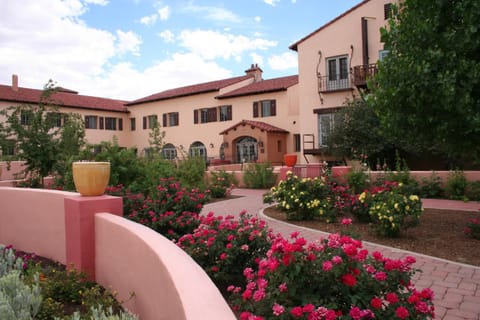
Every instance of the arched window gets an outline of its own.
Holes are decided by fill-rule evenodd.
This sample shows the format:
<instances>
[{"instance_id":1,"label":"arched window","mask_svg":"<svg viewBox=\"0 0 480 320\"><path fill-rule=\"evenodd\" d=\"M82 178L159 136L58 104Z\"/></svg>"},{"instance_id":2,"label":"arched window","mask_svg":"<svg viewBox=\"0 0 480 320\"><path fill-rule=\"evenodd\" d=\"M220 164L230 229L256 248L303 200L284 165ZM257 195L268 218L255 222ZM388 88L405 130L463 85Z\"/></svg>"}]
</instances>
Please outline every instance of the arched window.
<instances>
[{"instance_id":1,"label":"arched window","mask_svg":"<svg viewBox=\"0 0 480 320\"><path fill-rule=\"evenodd\" d=\"M248 137L243 137L236 141L236 160L238 163L255 161L258 159L258 155L257 140L251 137L247 136Z\"/></svg>"},{"instance_id":2,"label":"arched window","mask_svg":"<svg viewBox=\"0 0 480 320\"><path fill-rule=\"evenodd\" d=\"M165 144L162 149L162 155L164 159L170 160L174 160L177 156L177 151L174 145L170 143L166 144Z\"/></svg>"},{"instance_id":3,"label":"arched window","mask_svg":"<svg viewBox=\"0 0 480 320\"><path fill-rule=\"evenodd\" d=\"M204 144L198 141L193 143L192 143L189 149L189 155L192 157L203 157L206 161L207 155L207 153L206 148Z\"/></svg>"}]
</instances>

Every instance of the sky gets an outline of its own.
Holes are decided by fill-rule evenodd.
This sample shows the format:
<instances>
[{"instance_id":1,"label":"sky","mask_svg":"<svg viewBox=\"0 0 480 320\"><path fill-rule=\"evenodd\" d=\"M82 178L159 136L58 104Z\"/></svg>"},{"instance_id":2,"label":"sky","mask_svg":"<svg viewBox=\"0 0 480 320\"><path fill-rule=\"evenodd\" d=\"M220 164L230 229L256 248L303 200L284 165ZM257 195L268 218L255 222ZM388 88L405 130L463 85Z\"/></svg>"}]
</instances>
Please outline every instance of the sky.
<instances>
[{"instance_id":1,"label":"sky","mask_svg":"<svg viewBox=\"0 0 480 320\"><path fill-rule=\"evenodd\" d=\"M263 71L263 78L267 79L298 74L297 53L289 49L290 45L301 39L360 2L361 0L123 0L0 0L0 84L11 84L12 74L18 75L20 87L40 89L50 80L62 87L77 91L81 94L125 100L134 100L172 88L243 75L252 63L256 63Z\"/></svg>"}]
</instances>

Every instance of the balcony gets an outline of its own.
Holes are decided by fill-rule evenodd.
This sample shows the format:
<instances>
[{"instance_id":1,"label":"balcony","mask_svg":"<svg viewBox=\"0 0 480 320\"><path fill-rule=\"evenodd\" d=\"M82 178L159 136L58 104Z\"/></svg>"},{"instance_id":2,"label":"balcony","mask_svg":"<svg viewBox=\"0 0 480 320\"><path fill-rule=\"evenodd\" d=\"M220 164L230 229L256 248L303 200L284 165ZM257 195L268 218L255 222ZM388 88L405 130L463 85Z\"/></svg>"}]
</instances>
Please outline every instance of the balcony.
<instances>
[{"instance_id":1,"label":"balcony","mask_svg":"<svg viewBox=\"0 0 480 320\"><path fill-rule=\"evenodd\" d=\"M339 74L335 75L319 76L318 79L319 92L323 93L330 92L340 91L351 90L350 80L348 74Z\"/></svg>"},{"instance_id":2,"label":"balcony","mask_svg":"<svg viewBox=\"0 0 480 320\"><path fill-rule=\"evenodd\" d=\"M362 65L354 66L353 69L353 83L356 87L365 88L366 88L367 84L367 80L372 77L377 73L377 64L370 64L368 65Z\"/></svg>"}]
</instances>

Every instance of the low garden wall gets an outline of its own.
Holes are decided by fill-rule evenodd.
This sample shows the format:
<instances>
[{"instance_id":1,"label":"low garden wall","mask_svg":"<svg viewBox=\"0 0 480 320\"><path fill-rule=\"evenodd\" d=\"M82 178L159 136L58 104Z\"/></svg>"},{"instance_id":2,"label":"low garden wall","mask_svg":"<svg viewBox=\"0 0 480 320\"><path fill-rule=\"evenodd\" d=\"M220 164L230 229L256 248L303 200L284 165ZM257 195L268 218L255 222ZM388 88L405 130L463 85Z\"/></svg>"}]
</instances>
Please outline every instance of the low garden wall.
<instances>
[{"instance_id":1,"label":"low garden wall","mask_svg":"<svg viewBox=\"0 0 480 320\"><path fill-rule=\"evenodd\" d=\"M188 320L193 319L235 319L234 315L216 287L194 260L173 243L152 230L121 217L122 212L122 198L109 196L83 197L76 193L52 190L0 187L0 244L13 245L16 249L37 254L60 262L88 273L107 289L116 290L119 298L127 300L131 293L136 294L126 304L130 311L139 315L141 320L172 319Z\"/></svg>"}]
</instances>

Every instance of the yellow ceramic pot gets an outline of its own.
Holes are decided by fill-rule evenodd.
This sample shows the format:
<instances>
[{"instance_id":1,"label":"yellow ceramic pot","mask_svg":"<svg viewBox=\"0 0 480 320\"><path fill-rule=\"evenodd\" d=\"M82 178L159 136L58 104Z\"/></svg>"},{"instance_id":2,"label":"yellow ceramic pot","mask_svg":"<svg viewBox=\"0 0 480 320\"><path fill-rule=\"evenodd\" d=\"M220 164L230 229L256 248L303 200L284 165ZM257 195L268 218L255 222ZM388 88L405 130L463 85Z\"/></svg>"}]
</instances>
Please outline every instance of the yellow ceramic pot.
<instances>
[{"instance_id":1,"label":"yellow ceramic pot","mask_svg":"<svg viewBox=\"0 0 480 320\"><path fill-rule=\"evenodd\" d=\"M73 178L76 189L82 196L96 196L103 195L107 185L108 185L110 174L110 162L82 162L75 162L72 164Z\"/></svg>"}]
</instances>

